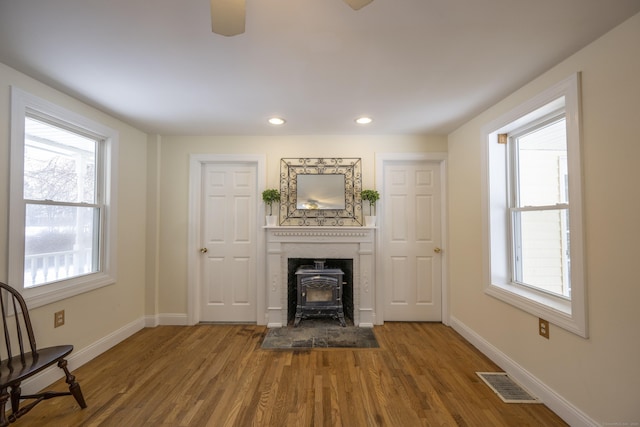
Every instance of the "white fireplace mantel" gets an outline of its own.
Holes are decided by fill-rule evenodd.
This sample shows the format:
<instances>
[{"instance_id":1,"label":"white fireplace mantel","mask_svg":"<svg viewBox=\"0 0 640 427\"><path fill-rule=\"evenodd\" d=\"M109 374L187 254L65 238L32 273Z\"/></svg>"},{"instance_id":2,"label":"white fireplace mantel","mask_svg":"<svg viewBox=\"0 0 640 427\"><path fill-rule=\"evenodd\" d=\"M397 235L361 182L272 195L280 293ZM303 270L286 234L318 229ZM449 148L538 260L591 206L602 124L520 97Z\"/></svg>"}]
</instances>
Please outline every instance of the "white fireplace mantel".
<instances>
[{"instance_id":1,"label":"white fireplace mantel","mask_svg":"<svg viewBox=\"0 0 640 427\"><path fill-rule=\"evenodd\" d=\"M267 234L266 241L266 293L267 309L266 314L268 327L281 327L287 325L288 258L330 258L353 259L353 267L354 325L362 327L372 327L375 323L375 227L330 227L326 226L314 227L288 227L264 227Z\"/></svg>"}]
</instances>

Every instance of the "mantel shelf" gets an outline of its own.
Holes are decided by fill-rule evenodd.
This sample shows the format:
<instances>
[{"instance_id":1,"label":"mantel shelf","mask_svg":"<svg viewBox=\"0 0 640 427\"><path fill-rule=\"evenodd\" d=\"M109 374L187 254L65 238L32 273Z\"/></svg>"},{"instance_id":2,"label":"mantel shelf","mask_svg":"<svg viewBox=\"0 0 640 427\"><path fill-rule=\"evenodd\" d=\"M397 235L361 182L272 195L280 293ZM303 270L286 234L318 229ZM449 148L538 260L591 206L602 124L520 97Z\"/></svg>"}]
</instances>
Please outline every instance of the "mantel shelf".
<instances>
[{"instance_id":1,"label":"mantel shelf","mask_svg":"<svg viewBox=\"0 0 640 427\"><path fill-rule=\"evenodd\" d=\"M277 229L284 230L358 230L377 229L377 226L263 226L262 229L279 230Z\"/></svg>"}]
</instances>

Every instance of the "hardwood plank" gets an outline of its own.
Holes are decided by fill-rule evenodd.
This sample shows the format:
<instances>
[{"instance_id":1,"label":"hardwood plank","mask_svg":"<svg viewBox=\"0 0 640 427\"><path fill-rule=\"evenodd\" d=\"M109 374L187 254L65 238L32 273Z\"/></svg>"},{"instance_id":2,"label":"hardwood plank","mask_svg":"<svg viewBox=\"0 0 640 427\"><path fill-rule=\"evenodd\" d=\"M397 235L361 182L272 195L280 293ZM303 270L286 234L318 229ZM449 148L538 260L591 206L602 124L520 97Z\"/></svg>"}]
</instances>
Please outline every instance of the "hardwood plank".
<instances>
[{"instance_id":1,"label":"hardwood plank","mask_svg":"<svg viewBox=\"0 0 640 427\"><path fill-rule=\"evenodd\" d=\"M505 404L475 375L475 371L499 371L498 367L451 329L439 323L387 323L374 329L381 348L371 349L319 349L294 351L264 350L259 347L267 328L253 325L231 325L163 326L143 330L75 371L88 404L88 409L80 410L72 398L53 399L42 403L20 421L21 426L342 426L544 426L567 426L564 422L543 405ZM65 384L61 380L49 388L64 391Z\"/></svg>"}]
</instances>

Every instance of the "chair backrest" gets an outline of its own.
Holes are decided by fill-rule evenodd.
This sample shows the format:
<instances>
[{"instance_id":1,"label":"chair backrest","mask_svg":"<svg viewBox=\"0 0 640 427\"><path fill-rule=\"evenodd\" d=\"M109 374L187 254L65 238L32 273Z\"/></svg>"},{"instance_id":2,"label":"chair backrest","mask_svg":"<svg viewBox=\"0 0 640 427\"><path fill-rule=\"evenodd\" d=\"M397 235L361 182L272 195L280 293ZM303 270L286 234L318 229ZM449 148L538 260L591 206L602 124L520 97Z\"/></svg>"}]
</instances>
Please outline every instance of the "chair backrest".
<instances>
[{"instance_id":1,"label":"chair backrest","mask_svg":"<svg viewBox=\"0 0 640 427\"><path fill-rule=\"evenodd\" d=\"M8 367L11 368L12 358L19 355L23 364L25 361L25 345L28 345L27 352L31 351L35 356L37 353L37 347L26 303L17 290L4 283L0 282L0 308L2 319L4 338L4 347L1 355L4 363L4 357L6 357Z\"/></svg>"}]
</instances>

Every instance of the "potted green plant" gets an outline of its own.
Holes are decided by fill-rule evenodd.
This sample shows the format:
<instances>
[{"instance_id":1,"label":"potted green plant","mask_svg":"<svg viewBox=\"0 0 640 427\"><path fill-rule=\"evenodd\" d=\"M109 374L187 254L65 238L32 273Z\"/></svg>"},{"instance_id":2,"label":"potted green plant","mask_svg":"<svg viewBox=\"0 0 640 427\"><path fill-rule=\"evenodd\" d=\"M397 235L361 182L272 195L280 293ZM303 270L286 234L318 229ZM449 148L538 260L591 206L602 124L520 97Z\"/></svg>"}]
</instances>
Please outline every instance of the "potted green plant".
<instances>
[{"instance_id":1,"label":"potted green plant","mask_svg":"<svg viewBox=\"0 0 640 427\"><path fill-rule=\"evenodd\" d=\"M380 199L380 195L378 191L374 190L362 190L361 197L362 201L367 201L369 205L369 215L365 217L365 226L375 226L376 219L375 210L375 203Z\"/></svg>"},{"instance_id":2,"label":"potted green plant","mask_svg":"<svg viewBox=\"0 0 640 427\"><path fill-rule=\"evenodd\" d=\"M279 202L281 197L279 190L275 189L267 189L262 192L262 198L265 204L269 206L269 213L266 218L267 224L268 226L272 226L276 225L276 221L277 215L272 215L272 207L273 203Z\"/></svg>"}]
</instances>

